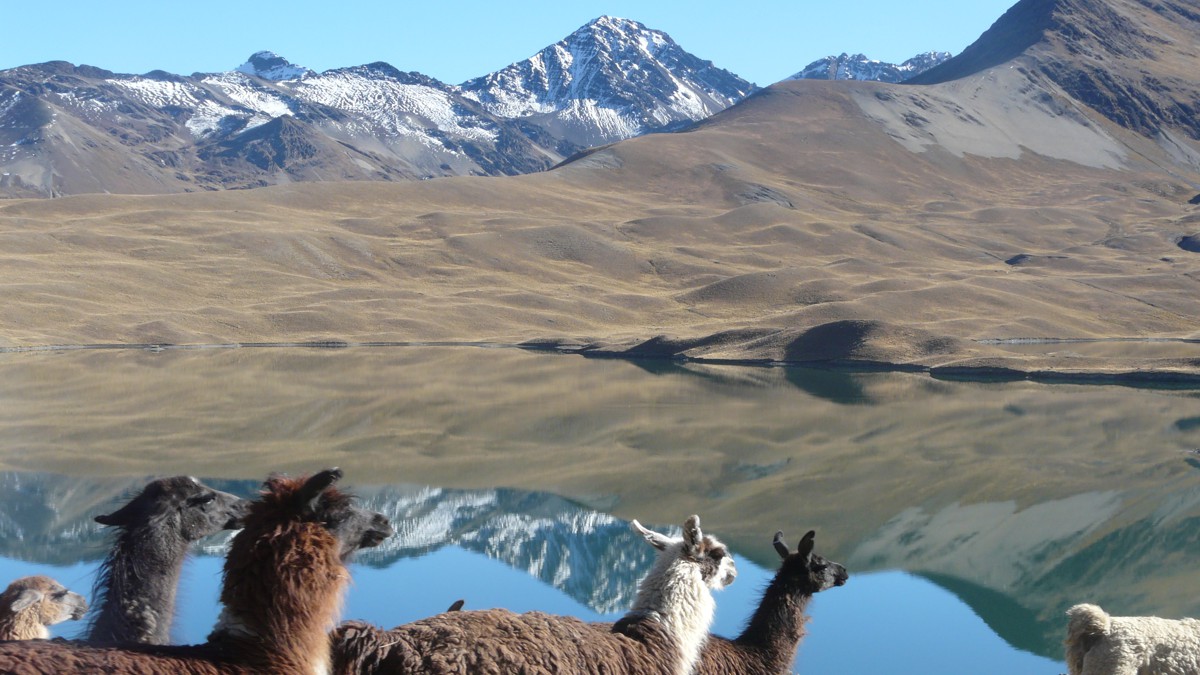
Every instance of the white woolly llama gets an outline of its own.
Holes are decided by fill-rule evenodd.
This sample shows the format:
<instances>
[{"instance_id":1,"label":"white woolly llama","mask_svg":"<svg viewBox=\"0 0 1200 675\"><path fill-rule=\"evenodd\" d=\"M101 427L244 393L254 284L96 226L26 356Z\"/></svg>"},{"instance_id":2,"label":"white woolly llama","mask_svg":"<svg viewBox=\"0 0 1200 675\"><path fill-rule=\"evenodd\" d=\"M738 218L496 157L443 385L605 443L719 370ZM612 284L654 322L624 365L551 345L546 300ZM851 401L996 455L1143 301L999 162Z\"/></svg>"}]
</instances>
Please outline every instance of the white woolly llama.
<instances>
[{"instance_id":1,"label":"white woolly llama","mask_svg":"<svg viewBox=\"0 0 1200 675\"><path fill-rule=\"evenodd\" d=\"M1078 604L1067 611L1069 621L1066 640L1066 661L1070 675L1195 675L1200 672L1200 621L1193 619L1167 619L1155 617L1112 617L1094 604Z\"/></svg>"},{"instance_id":2,"label":"white woolly llama","mask_svg":"<svg viewBox=\"0 0 1200 675\"><path fill-rule=\"evenodd\" d=\"M344 623L334 634L334 672L341 673L452 675L466 673L520 673L524 675L618 675L624 673L642 675L687 675L692 671L708 633L714 608L711 592L733 582L737 572L724 544L701 532L698 516L691 516L684 525L682 539L647 530L634 520L631 526L660 552L653 567L642 581L632 610L614 625L588 623L575 618L535 612L520 614L501 609L448 612L386 631L358 622Z\"/></svg>"}]
</instances>

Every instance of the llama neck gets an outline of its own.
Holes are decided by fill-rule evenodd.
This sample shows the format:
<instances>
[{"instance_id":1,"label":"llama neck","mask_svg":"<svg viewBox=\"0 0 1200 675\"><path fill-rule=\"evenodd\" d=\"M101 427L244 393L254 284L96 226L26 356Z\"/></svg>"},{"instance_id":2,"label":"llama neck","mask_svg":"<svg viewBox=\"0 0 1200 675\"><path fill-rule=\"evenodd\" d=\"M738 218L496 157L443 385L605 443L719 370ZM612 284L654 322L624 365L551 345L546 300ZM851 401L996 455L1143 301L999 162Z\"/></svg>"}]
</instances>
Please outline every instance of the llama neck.
<instances>
[{"instance_id":1,"label":"llama neck","mask_svg":"<svg viewBox=\"0 0 1200 675\"><path fill-rule=\"evenodd\" d=\"M654 567L641 584L630 614L656 617L676 640L680 649L680 656L675 670L682 675L690 673L700 655L712 621L715 604L710 591L705 585L696 566L680 560L678 555L670 555L671 550L660 554Z\"/></svg>"},{"instance_id":2,"label":"llama neck","mask_svg":"<svg viewBox=\"0 0 1200 675\"><path fill-rule=\"evenodd\" d=\"M50 636L48 628L39 621L36 605L23 611L14 613L7 606L0 613L0 640L17 640L48 639Z\"/></svg>"},{"instance_id":3,"label":"llama neck","mask_svg":"<svg viewBox=\"0 0 1200 675\"><path fill-rule=\"evenodd\" d=\"M173 617L178 583L189 544L179 536L164 536L148 527L122 531L101 568L101 574L96 583L94 596L102 599L88 634L89 641L106 642L133 642L149 644L168 644L170 628Z\"/></svg>"},{"instance_id":4,"label":"llama neck","mask_svg":"<svg viewBox=\"0 0 1200 675\"><path fill-rule=\"evenodd\" d=\"M337 541L317 524L302 523L290 532L264 535L269 544L238 546L237 539L226 560L225 581L221 596L224 607L216 625L209 637L209 643L235 643L251 662L259 662L277 672L300 673L328 673L330 666L330 631L335 624L349 575L339 557Z\"/></svg>"},{"instance_id":5,"label":"llama neck","mask_svg":"<svg viewBox=\"0 0 1200 675\"><path fill-rule=\"evenodd\" d=\"M806 609L813 595L796 584L794 579L781 570L768 586L759 605L745 629L735 642L741 645L758 649L772 662L778 671L786 670L794 656L797 647L804 634L804 625L807 620Z\"/></svg>"}]
</instances>

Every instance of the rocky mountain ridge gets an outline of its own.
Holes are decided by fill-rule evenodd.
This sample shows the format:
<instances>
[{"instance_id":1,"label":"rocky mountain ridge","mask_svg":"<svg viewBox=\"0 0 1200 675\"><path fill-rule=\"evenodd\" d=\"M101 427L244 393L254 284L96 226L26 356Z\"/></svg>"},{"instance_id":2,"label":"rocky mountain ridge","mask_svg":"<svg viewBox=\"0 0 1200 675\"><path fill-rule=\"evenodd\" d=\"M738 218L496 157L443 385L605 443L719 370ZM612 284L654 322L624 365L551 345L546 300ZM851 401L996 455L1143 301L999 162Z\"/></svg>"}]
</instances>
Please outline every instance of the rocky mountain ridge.
<instances>
[{"instance_id":1,"label":"rocky mountain ridge","mask_svg":"<svg viewBox=\"0 0 1200 675\"><path fill-rule=\"evenodd\" d=\"M844 53L838 56L831 55L813 62L787 79L859 80L898 83L920 74L948 60L953 56L949 52L939 51L930 51L915 56L899 64L870 59L861 53L852 55Z\"/></svg>"},{"instance_id":2,"label":"rocky mountain ridge","mask_svg":"<svg viewBox=\"0 0 1200 675\"><path fill-rule=\"evenodd\" d=\"M514 175L544 170L589 148L648 133L679 129L733 105L758 89L755 85L686 51L667 34L631 20L603 15L525 60L455 86L381 62L316 72L270 51L258 52L232 71L178 75L156 70L139 76L58 61L0 70L0 197L50 197L91 192L164 193L255 187L298 181L407 180L460 175ZM930 66L943 53L931 52L895 66L857 56L814 63L796 76L893 80Z\"/></svg>"},{"instance_id":3,"label":"rocky mountain ridge","mask_svg":"<svg viewBox=\"0 0 1200 675\"><path fill-rule=\"evenodd\" d=\"M421 179L455 175L511 175L543 170L588 147L688 124L729 106L756 89L754 85L687 52L665 34L633 21L603 16L527 60L457 86L380 62L317 73L271 52L258 52L233 71L185 76L156 71L139 76L57 61L0 71L0 196L52 196L90 192L153 193L253 187L296 181Z\"/></svg>"}]
</instances>

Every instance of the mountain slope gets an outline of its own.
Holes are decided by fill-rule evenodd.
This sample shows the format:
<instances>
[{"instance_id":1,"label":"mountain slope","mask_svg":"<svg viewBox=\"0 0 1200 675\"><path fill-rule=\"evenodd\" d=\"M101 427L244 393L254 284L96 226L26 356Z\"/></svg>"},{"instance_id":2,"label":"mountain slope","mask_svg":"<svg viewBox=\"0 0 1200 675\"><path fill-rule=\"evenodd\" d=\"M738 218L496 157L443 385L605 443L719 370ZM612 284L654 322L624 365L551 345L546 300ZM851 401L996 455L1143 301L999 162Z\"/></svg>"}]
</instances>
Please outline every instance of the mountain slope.
<instances>
[{"instance_id":1,"label":"mountain slope","mask_svg":"<svg viewBox=\"0 0 1200 675\"><path fill-rule=\"evenodd\" d=\"M1192 166L1199 166L1194 155L1200 140L1200 84L1195 76L1197 53L1193 45L1200 30L1200 4L1190 0L1147 3L1136 0L1021 0L957 57L910 80L914 84L936 84L968 76L1005 63L1026 70L1032 80L1044 86L1052 86L1116 124L1161 141L1169 149Z\"/></svg>"}]
</instances>

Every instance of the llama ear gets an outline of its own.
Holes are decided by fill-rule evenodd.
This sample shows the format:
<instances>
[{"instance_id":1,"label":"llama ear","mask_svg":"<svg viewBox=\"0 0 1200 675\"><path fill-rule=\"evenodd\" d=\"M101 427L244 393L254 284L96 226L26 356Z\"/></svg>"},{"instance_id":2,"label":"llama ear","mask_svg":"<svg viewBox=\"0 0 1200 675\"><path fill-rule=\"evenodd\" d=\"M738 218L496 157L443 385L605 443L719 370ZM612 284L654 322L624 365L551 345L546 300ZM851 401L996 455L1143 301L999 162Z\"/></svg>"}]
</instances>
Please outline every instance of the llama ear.
<instances>
[{"instance_id":1,"label":"llama ear","mask_svg":"<svg viewBox=\"0 0 1200 675\"><path fill-rule=\"evenodd\" d=\"M12 612L18 612L23 610L42 600L43 596L43 592L32 589L23 589L13 601L11 605Z\"/></svg>"},{"instance_id":2,"label":"llama ear","mask_svg":"<svg viewBox=\"0 0 1200 675\"><path fill-rule=\"evenodd\" d=\"M312 475L297 492L297 500L304 505L305 509L310 511L315 509L316 502L319 498L322 492L331 486L342 477L343 473L339 468L334 467Z\"/></svg>"},{"instance_id":3,"label":"llama ear","mask_svg":"<svg viewBox=\"0 0 1200 675\"><path fill-rule=\"evenodd\" d=\"M772 542L775 549L782 559L785 559L790 556L790 552L783 540L785 534L781 531L777 531L774 536L773 542Z\"/></svg>"},{"instance_id":4,"label":"llama ear","mask_svg":"<svg viewBox=\"0 0 1200 675\"><path fill-rule=\"evenodd\" d=\"M648 529L643 526L635 519L631 521L631 527L634 531L639 533L650 545L659 550L665 550L670 543L670 539L659 533Z\"/></svg>"},{"instance_id":5,"label":"llama ear","mask_svg":"<svg viewBox=\"0 0 1200 675\"><path fill-rule=\"evenodd\" d=\"M700 519L698 515L692 514L685 522L683 526L683 538L685 545L690 549L694 550L700 547L703 540L703 535L700 526Z\"/></svg>"},{"instance_id":6,"label":"llama ear","mask_svg":"<svg viewBox=\"0 0 1200 675\"><path fill-rule=\"evenodd\" d=\"M131 506L133 503L132 501L119 509L109 514L101 514L94 517L94 521L105 526L119 526L128 525L131 521L131 517L132 510Z\"/></svg>"},{"instance_id":7,"label":"llama ear","mask_svg":"<svg viewBox=\"0 0 1200 675\"><path fill-rule=\"evenodd\" d=\"M798 546L798 554L807 559L812 553L814 547L815 531L809 530L801 540Z\"/></svg>"}]
</instances>

